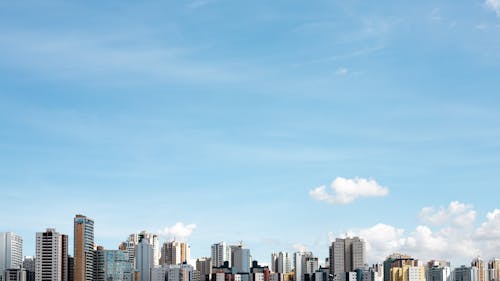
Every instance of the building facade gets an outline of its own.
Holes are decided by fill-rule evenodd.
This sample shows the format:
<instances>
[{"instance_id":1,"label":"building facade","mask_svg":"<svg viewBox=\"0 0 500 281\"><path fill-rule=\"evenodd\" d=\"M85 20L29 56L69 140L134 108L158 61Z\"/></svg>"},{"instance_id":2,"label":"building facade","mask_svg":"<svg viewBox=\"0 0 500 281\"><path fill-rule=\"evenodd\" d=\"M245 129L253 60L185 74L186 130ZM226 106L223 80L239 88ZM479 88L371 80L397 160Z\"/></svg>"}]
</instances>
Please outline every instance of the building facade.
<instances>
[{"instance_id":1,"label":"building facade","mask_svg":"<svg viewBox=\"0 0 500 281\"><path fill-rule=\"evenodd\" d=\"M3 274L6 269L14 269L22 267L23 249L23 240L21 236L16 234L12 232L2 232L0 235L0 278L3 278Z\"/></svg>"},{"instance_id":2,"label":"building facade","mask_svg":"<svg viewBox=\"0 0 500 281\"><path fill-rule=\"evenodd\" d=\"M68 281L68 240L67 235L59 234L55 229L49 228L44 232L36 232L36 247L35 270L35 281Z\"/></svg>"},{"instance_id":3,"label":"building facade","mask_svg":"<svg viewBox=\"0 0 500 281\"><path fill-rule=\"evenodd\" d=\"M224 242L222 241L220 242L212 245L211 248L211 255L212 263L213 267L220 267L224 265L224 262L228 262L228 265L231 266L230 261L231 263L231 251L230 247Z\"/></svg>"},{"instance_id":4,"label":"building facade","mask_svg":"<svg viewBox=\"0 0 500 281\"><path fill-rule=\"evenodd\" d=\"M97 250L96 255L96 276L95 281L132 281L133 275L133 270L129 258L127 251L117 250L105 250L101 248Z\"/></svg>"},{"instance_id":5,"label":"building facade","mask_svg":"<svg viewBox=\"0 0 500 281\"><path fill-rule=\"evenodd\" d=\"M330 272L333 276L334 280L344 281L346 277L346 272L353 272L357 269L362 269L365 265L366 248L364 240L357 237L337 238L331 245L329 249L329 264Z\"/></svg>"},{"instance_id":6,"label":"building facade","mask_svg":"<svg viewBox=\"0 0 500 281\"><path fill-rule=\"evenodd\" d=\"M136 247L135 258L135 268L138 273L139 271L140 279L134 281L150 281L151 269L155 267L154 264L154 258L153 247L148 238L142 238L139 242Z\"/></svg>"},{"instance_id":7,"label":"building facade","mask_svg":"<svg viewBox=\"0 0 500 281\"><path fill-rule=\"evenodd\" d=\"M163 244L161 251L160 265L164 264L171 265L181 264L190 261L190 245L185 242L175 241L171 241Z\"/></svg>"},{"instance_id":8,"label":"building facade","mask_svg":"<svg viewBox=\"0 0 500 281\"><path fill-rule=\"evenodd\" d=\"M74 219L74 281L93 281L94 277L94 257L95 253L94 248L95 247L94 240L94 221L86 216L78 214Z\"/></svg>"}]
</instances>

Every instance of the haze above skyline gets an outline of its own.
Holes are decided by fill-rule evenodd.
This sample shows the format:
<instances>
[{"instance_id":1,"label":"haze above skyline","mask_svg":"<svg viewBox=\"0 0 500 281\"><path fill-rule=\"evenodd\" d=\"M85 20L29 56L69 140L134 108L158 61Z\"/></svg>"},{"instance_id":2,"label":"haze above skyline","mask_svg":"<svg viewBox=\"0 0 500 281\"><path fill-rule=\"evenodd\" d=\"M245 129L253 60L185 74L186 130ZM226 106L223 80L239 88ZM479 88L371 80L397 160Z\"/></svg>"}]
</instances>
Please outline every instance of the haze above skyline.
<instances>
[{"instance_id":1,"label":"haze above skyline","mask_svg":"<svg viewBox=\"0 0 500 281\"><path fill-rule=\"evenodd\" d=\"M163 240L175 236L192 244L192 257L209 256L210 245L221 240L232 243L242 240L251 250L254 258L267 264L271 252L307 248L323 259L327 256L329 239L347 234L366 238L368 262L372 263L397 250L422 258L446 258L458 265L478 254L488 258L500 252L500 222L498 176L500 169L500 78L500 4L499 0L475 1L307 1L242 2L209 0L160 2L92 1L73 3L62 1L0 2L0 163L1 231L12 231L24 236L25 255L34 255L35 233L49 227L73 236L72 217L79 212L95 219L96 243L113 249L130 234L145 230L162 234Z\"/></svg>"}]
</instances>

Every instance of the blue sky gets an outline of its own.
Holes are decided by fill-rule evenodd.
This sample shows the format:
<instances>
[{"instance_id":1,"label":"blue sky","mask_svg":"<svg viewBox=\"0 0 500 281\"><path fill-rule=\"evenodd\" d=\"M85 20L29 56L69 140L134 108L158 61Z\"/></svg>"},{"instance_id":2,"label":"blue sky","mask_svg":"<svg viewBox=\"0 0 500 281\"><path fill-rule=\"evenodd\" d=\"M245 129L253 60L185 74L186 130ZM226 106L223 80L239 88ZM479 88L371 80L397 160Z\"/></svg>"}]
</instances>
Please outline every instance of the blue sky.
<instances>
[{"instance_id":1,"label":"blue sky","mask_svg":"<svg viewBox=\"0 0 500 281\"><path fill-rule=\"evenodd\" d=\"M497 217L500 125L500 5L497 0L479 1L204 1L157 2L87 1L83 3L50 1L0 2L0 188L3 212L0 216L0 230L17 232L25 238L25 255L34 254L35 232L51 226L71 235L73 214L82 212L96 219L96 242L112 249L130 233L144 229L157 232L178 222L197 225L188 239L194 257L209 255L209 245L220 240L231 242L242 240L251 248L253 256L266 264L272 251L289 250L301 243L322 258L327 256L328 239L345 233L366 235L371 248L370 261L375 261L397 249L425 258L449 258L461 263L476 253L489 257L500 251L500 213ZM361 197L347 204L333 204L312 198L308 193L317 187L331 184L337 177L371 179L389 191L384 197ZM448 234L464 226L449 221L474 213L464 238ZM444 239L471 247L463 250L439 242ZM395 234L385 239L372 237L379 229ZM423 207L435 208L423 213Z\"/></svg>"}]
</instances>

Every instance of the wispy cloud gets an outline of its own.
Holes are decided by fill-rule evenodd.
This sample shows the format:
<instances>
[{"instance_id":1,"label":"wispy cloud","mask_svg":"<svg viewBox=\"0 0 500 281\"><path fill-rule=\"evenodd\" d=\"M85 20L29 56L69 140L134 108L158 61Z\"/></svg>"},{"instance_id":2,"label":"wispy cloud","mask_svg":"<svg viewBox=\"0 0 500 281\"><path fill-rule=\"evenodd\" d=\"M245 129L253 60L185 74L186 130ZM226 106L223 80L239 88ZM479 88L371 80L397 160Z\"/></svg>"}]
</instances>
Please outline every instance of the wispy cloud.
<instances>
[{"instance_id":1,"label":"wispy cloud","mask_svg":"<svg viewBox=\"0 0 500 281\"><path fill-rule=\"evenodd\" d=\"M380 51L385 49L386 47L382 45L377 45L377 46L366 48L357 49L350 52L341 53L308 61L295 64L293 66L300 67L315 64L329 63L334 62L352 59L363 56L366 56Z\"/></svg>"},{"instance_id":2,"label":"wispy cloud","mask_svg":"<svg viewBox=\"0 0 500 281\"><path fill-rule=\"evenodd\" d=\"M187 7L191 9L197 9L205 6L211 3L211 1L205 0L195 0L197 1L193 1L188 4Z\"/></svg>"},{"instance_id":3,"label":"wispy cloud","mask_svg":"<svg viewBox=\"0 0 500 281\"><path fill-rule=\"evenodd\" d=\"M338 70L337 68L336 74L339 75L343 76L348 74L349 72L350 71L346 68L339 68Z\"/></svg>"},{"instance_id":4,"label":"wispy cloud","mask_svg":"<svg viewBox=\"0 0 500 281\"><path fill-rule=\"evenodd\" d=\"M389 192L388 188L379 185L375 180L359 178L349 179L338 177L331 183L331 191L328 191L325 185L313 189L309 191L309 195L314 199L320 201L324 201L331 204L348 204L361 197L379 197L386 196Z\"/></svg>"},{"instance_id":5,"label":"wispy cloud","mask_svg":"<svg viewBox=\"0 0 500 281\"><path fill-rule=\"evenodd\" d=\"M146 83L152 81L208 81L212 82L223 81L236 81L238 76L231 66L220 62L213 62L209 60L201 60L192 58L198 53L204 50L161 44L138 44L131 34L122 38L116 38L99 34L90 36L85 34L72 35L66 34L37 34L25 32L9 33L10 40L0 47L4 54L10 54L5 59L18 67L25 68L52 77L60 79L85 79L107 83L132 83L132 81L142 81Z\"/></svg>"},{"instance_id":6,"label":"wispy cloud","mask_svg":"<svg viewBox=\"0 0 500 281\"><path fill-rule=\"evenodd\" d=\"M500 17L500 0L486 0L485 3L486 7L487 7L492 10Z\"/></svg>"}]
</instances>

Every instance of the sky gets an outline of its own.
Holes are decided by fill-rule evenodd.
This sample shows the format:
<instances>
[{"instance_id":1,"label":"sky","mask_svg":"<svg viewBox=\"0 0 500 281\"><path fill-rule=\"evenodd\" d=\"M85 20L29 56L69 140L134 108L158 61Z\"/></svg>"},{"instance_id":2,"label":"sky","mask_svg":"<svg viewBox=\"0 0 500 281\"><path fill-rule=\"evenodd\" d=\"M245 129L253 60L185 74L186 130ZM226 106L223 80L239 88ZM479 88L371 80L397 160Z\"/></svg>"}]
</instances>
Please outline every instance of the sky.
<instances>
[{"instance_id":1,"label":"sky","mask_svg":"<svg viewBox=\"0 0 500 281\"><path fill-rule=\"evenodd\" d=\"M500 166L500 0L383 1L336 0L322 1L278 1L181 0L169 1L0 1L0 196L1 200L0 231L12 231L24 237L24 255L34 255L35 233L50 227L72 236L73 216L79 212L94 219L96 243L112 250L131 233L145 230L160 234L161 242L175 238L191 243L192 258L210 255L210 245L222 240L231 243L243 242L255 259L267 264L273 251L311 250L322 259L326 257L331 239L359 234L367 243L367 262L374 264L393 252L405 252L425 261L434 258L451 260L454 267L469 262L476 254L487 259L500 255L500 215L498 173Z\"/></svg>"}]
</instances>

